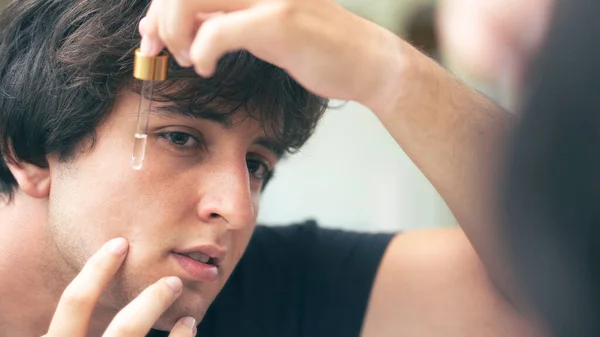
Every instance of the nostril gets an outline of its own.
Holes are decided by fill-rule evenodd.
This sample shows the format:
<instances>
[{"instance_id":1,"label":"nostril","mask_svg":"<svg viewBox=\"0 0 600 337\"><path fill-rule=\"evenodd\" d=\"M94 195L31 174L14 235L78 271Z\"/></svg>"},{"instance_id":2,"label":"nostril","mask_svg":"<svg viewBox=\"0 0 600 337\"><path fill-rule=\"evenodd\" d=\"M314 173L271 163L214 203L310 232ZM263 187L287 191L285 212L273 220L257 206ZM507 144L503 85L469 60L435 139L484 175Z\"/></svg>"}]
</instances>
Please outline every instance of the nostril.
<instances>
[{"instance_id":1,"label":"nostril","mask_svg":"<svg viewBox=\"0 0 600 337\"><path fill-rule=\"evenodd\" d=\"M211 213L210 216L212 218L216 218L220 217L219 214L215 213Z\"/></svg>"}]
</instances>

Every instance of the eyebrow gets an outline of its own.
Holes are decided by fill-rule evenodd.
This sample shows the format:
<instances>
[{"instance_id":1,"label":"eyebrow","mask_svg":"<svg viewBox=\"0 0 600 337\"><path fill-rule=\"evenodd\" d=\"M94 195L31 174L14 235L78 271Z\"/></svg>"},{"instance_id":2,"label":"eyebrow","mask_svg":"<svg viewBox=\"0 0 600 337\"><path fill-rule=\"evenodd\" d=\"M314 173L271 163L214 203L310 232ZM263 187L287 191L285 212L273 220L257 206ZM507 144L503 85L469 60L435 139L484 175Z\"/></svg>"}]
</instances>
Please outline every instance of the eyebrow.
<instances>
[{"instance_id":1,"label":"eyebrow","mask_svg":"<svg viewBox=\"0 0 600 337\"><path fill-rule=\"evenodd\" d=\"M262 137L254 141L254 144L262 147L275 154L278 160L282 158L284 154L285 150L281 143L273 138L269 137Z\"/></svg>"},{"instance_id":2,"label":"eyebrow","mask_svg":"<svg viewBox=\"0 0 600 337\"><path fill-rule=\"evenodd\" d=\"M151 114L164 117L171 118L179 118L183 117L188 119L195 120L199 119L212 121L217 123L224 128L231 128L231 122L227 120L226 115L210 107L206 106L202 108L202 112L198 113L194 113L181 108L175 105L152 105Z\"/></svg>"},{"instance_id":3,"label":"eyebrow","mask_svg":"<svg viewBox=\"0 0 600 337\"><path fill-rule=\"evenodd\" d=\"M214 122L225 128L231 128L232 124L224 114L210 107L203 107L202 112L200 113L192 113L180 108L175 105L168 104L166 105L152 105L151 114L169 118L181 118L181 117L193 120L206 120ZM285 152L286 147L278 140L272 137L260 137L253 142L254 145L258 145L275 154L278 160L282 158Z\"/></svg>"}]
</instances>

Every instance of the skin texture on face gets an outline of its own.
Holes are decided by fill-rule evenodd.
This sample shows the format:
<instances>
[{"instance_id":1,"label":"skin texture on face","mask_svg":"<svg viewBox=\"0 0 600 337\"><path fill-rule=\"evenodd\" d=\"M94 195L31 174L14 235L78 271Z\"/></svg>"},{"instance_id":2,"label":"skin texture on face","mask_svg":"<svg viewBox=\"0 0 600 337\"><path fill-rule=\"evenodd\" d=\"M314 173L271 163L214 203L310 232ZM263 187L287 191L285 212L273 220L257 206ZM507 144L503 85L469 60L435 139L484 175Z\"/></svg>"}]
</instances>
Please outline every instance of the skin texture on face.
<instances>
[{"instance_id":1,"label":"skin texture on face","mask_svg":"<svg viewBox=\"0 0 600 337\"><path fill-rule=\"evenodd\" d=\"M167 330L180 318L189 315L201 320L208 307L222 288L247 246L256 222L262 179L278 160L277 155L259 143L266 138L257 120L235 116L233 125L227 128L216 122L173 114L153 113L150 118L145 162L142 169L138 171L131 169L131 159L139 96L132 93L122 93L107 121L98 128L94 145L85 143L72 161L65 162L49 159L51 183L49 199L49 238L56 248L59 264L75 276L89 257L105 242L115 237L124 237L130 241L129 253L122 267L100 301L99 310L113 314L138 295L142 290L162 277L174 275L182 279L184 286L182 295L157 323L155 328ZM194 279L174 260L173 251L188 250L203 245L214 245L227 252L219 268L217 282L204 283Z\"/></svg>"}]
</instances>

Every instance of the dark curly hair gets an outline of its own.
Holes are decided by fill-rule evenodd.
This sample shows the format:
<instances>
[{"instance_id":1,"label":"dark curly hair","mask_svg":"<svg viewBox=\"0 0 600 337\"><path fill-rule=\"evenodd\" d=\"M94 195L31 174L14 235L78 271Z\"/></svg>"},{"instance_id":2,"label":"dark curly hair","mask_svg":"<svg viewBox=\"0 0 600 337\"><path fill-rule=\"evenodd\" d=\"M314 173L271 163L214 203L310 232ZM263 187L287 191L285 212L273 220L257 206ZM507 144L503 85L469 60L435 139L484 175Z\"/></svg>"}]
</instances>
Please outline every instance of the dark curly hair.
<instances>
[{"instance_id":1,"label":"dark curly hair","mask_svg":"<svg viewBox=\"0 0 600 337\"><path fill-rule=\"evenodd\" d=\"M11 199L18 185L5 162L16 160L46 166L46 154L55 153L64 161L72 159L76 148L85 138L94 140L96 128L108 117L118 93L123 90L137 90L138 84L132 79L133 53L141 41L136 27L149 6L150 0L18 0L9 5L0 15L0 154L0 195ZM180 68L171 60L169 80L155 88L155 100L172 102L182 113L204 118L217 119L226 124L233 112L245 111L247 117L257 119L274 134L285 151L292 152L300 148L312 134L318 121L327 107L328 100L306 91L283 70L258 59L244 50L227 54L221 58L215 75L207 79L197 76L192 70Z\"/></svg>"}]
</instances>

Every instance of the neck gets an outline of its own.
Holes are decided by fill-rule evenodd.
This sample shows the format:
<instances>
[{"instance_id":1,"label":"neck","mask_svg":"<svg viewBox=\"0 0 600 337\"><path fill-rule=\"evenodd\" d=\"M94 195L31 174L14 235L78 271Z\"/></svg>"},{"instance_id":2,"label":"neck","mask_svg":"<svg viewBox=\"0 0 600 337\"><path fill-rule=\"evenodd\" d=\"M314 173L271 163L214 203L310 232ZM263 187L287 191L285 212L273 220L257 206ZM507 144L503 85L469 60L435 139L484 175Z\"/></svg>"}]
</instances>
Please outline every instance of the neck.
<instances>
[{"instance_id":1,"label":"neck","mask_svg":"<svg viewBox=\"0 0 600 337\"><path fill-rule=\"evenodd\" d=\"M47 201L32 198L17 192L13 202L9 204L0 204L0 276L0 328L1 334L16 337L23 336L44 335L48 329L58 302L63 291L74 276L75 272L63 266L60 262L59 255L48 234L48 212ZM102 314L103 310L97 309L98 314L91 323L91 329L103 330L114 314L108 312Z\"/></svg>"}]
</instances>

